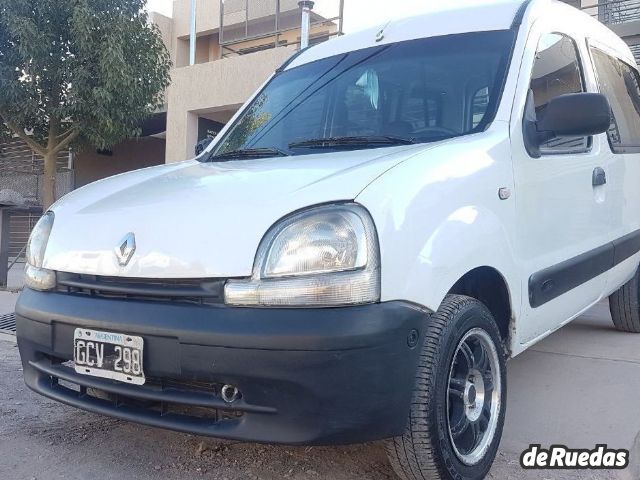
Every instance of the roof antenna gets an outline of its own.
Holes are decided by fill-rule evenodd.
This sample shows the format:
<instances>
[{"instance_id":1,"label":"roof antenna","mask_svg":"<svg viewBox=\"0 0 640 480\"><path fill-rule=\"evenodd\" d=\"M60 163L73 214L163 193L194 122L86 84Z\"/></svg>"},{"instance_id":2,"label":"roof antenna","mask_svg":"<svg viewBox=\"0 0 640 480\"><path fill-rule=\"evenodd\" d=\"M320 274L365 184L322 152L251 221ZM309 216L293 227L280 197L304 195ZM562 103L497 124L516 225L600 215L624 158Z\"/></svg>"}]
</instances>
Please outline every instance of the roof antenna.
<instances>
[{"instance_id":1,"label":"roof antenna","mask_svg":"<svg viewBox=\"0 0 640 480\"><path fill-rule=\"evenodd\" d=\"M392 21L388 21L376 35L375 41L378 42L382 41L385 37L384 33L386 28L388 27L391 22Z\"/></svg>"}]
</instances>

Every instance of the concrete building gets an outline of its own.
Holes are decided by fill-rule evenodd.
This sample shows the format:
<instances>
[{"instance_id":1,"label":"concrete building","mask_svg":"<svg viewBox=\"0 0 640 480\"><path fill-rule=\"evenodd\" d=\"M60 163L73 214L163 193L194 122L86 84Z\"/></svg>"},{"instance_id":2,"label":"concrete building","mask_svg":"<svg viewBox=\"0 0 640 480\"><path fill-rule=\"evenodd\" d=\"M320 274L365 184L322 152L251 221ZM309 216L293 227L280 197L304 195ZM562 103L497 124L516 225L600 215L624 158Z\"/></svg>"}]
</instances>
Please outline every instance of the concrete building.
<instances>
[{"instance_id":1,"label":"concrete building","mask_svg":"<svg viewBox=\"0 0 640 480\"><path fill-rule=\"evenodd\" d=\"M154 14L153 21L160 27L175 66L172 72L172 83L167 92L166 162L175 162L193 157L195 144L209 136L214 136L248 98L271 74L281 64L300 47L301 12L297 0L227 0L223 1L197 0L195 30L196 37L194 65L189 63L190 37L190 12L191 0L174 0L173 19ZM311 15L310 43L327 40L340 33L340 1L336 0L334 14L328 18L315 14Z\"/></svg>"}]
</instances>

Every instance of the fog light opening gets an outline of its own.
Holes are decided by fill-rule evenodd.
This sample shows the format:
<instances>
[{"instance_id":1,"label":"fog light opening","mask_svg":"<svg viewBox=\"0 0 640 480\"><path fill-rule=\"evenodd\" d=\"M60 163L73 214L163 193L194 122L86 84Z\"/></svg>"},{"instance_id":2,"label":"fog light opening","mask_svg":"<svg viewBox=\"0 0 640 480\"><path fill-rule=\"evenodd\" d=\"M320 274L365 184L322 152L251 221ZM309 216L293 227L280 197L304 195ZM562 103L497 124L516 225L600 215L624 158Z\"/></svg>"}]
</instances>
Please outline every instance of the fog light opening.
<instances>
[{"instance_id":1,"label":"fog light opening","mask_svg":"<svg viewBox=\"0 0 640 480\"><path fill-rule=\"evenodd\" d=\"M221 388L221 397L225 402L230 404L234 402L240 398L240 391L235 386L226 384Z\"/></svg>"}]
</instances>

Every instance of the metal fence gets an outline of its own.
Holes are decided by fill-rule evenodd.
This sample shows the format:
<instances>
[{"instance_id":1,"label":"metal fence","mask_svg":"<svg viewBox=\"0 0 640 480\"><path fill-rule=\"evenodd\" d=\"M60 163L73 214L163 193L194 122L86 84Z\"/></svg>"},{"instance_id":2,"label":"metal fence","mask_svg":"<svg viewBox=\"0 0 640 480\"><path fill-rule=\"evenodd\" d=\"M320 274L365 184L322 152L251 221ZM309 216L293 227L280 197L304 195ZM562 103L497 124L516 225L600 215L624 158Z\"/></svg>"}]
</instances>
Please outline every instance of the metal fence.
<instances>
[{"instance_id":1,"label":"metal fence","mask_svg":"<svg viewBox=\"0 0 640 480\"><path fill-rule=\"evenodd\" d=\"M41 211L35 210L16 210L10 214L9 221L9 234L8 239L9 243L8 250L9 251L8 258L9 265L24 264L26 260L25 256L26 246L29 236L35 225L41 216Z\"/></svg>"},{"instance_id":2,"label":"metal fence","mask_svg":"<svg viewBox=\"0 0 640 480\"><path fill-rule=\"evenodd\" d=\"M42 208L38 207L0 207L0 287L6 287L19 288L21 285L21 277L20 272L24 269L26 247L29 236L32 230L42 213ZM18 282L14 285L10 284L12 278Z\"/></svg>"},{"instance_id":3,"label":"metal fence","mask_svg":"<svg viewBox=\"0 0 640 480\"><path fill-rule=\"evenodd\" d=\"M597 2L588 0L582 0L582 9L602 22L607 25L616 25L636 20L640 20L640 0L610 0Z\"/></svg>"},{"instance_id":4,"label":"metal fence","mask_svg":"<svg viewBox=\"0 0 640 480\"><path fill-rule=\"evenodd\" d=\"M30 233L41 215L42 209L44 170L43 158L34 153L23 141L16 139L8 142L0 143L0 286L7 286L9 274L20 270L24 267L26 246ZM56 169L56 199L62 196L74 189L74 176L71 153L67 150L58 155Z\"/></svg>"},{"instance_id":5,"label":"metal fence","mask_svg":"<svg viewBox=\"0 0 640 480\"><path fill-rule=\"evenodd\" d=\"M635 58L637 63L640 65L640 44L636 45L630 45L630 49Z\"/></svg>"},{"instance_id":6,"label":"metal fence","mask_svg":"<svg viewBox=\"0 0 640 480\"><path fill-rule=\"evenodd\" d=\"M297 0L220 0L220 32L219 41L222 51L222 57L242 55L262 50L284 46L300 45L299 31L301 24L301 13ZM316 0L316 7L311 15L311 44L327 40L342 33L342 23L344 7L344 0Z\"/></svg>"},{"instance_id":7,"label":"metal fence","mask_svg":"<svg viewBox=\"0 0 640 480\"><path fill-rule=\"evenodd\" d=\"M27 205L42 205L42 189L44 173L44 162L42 157L34 153L23 141L17 139L8 142L0 143L0 204ZM71 152L63 151L58 154L56 180L56 197L59 198L74 189L74 178L71 159Z\"/></svg>"}]
</instances>

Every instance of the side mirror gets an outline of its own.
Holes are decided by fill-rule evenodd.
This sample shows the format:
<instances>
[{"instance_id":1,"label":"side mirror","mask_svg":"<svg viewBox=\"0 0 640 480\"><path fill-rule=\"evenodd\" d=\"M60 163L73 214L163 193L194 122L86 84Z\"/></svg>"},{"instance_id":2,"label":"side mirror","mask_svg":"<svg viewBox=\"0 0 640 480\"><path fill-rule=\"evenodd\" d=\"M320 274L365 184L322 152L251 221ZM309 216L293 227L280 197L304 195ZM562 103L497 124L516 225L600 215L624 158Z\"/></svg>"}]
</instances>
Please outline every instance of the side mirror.
<instances>
[{"instance_id":1,"label":"side mirror","mask_svg":"<svg viewBox=\"0 0 640 480\"><path fill-rule=\"evenodd\" d=\"M544 143L555 138L566 137L582 137L596 135L607 131L611 123L611 110L608 100L604 95L597 93L581 93L561 95L550 100L540 118L536 119L532 95L530 92L525 120L525 136L527 140L527 148L532 156L540 157L539 147Z\"/></svg>"}]
</instances>

